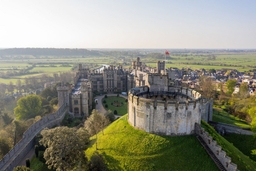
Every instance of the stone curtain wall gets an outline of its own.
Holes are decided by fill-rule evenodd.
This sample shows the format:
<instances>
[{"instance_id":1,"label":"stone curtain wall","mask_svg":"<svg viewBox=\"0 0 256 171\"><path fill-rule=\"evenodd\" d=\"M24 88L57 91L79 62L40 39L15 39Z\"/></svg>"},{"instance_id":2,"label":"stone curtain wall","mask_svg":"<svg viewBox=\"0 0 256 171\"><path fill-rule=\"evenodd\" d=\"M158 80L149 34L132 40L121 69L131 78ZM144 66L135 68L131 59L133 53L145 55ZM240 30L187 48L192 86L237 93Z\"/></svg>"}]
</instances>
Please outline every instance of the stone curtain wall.
<instances>
[{"instance_id":1,"label":"stone curtain wall","mask_svg":"<svg viewBox=\"0 0 256 171\"><path fill-rule=\"evenodd\" d=\"M220 161L227 171L236 171L237 169L237 165L231 162L231 158L230 157L226 155L226 152L222 150L222 147L218 145L216 141L214 140L213 139L199 124L195 124L195 126L196 134L200 136L211 150L218 159Z\"/></svg>"},{"instance_id":2,"label":"stone curtain wall","mask_svg":"<svg viewBox=\"0 0 256 171\"><path fill-rule=\"evenodd\" d=\"M243 129L239 127L231 125L218 122L210 122L210 126L211 125L217 129L219 133L220 132L223 131L225 132L239 134L249 135L253 135L254 134L253 132L249 130Z\"/></svg>"},{"instance_id":3,"label":"stone curtain wall","mask_svg":"<svg viewBox=\"0 0 256 171\"><path fill-rule=\"evenodd\" d=\"M46 127L50 128L54 126L59 124L63 119L65 115L66 111L66 106L63 105L54 113L46 116L29 127L25 133L24 131L23 137L14 147L13 149L8 152L0 162L0 170L3 171L12 171L14 167L16 167L26 155L33 147L35 142L34 141L34 137L41 131Z\"/></svg>"}]
</instances>

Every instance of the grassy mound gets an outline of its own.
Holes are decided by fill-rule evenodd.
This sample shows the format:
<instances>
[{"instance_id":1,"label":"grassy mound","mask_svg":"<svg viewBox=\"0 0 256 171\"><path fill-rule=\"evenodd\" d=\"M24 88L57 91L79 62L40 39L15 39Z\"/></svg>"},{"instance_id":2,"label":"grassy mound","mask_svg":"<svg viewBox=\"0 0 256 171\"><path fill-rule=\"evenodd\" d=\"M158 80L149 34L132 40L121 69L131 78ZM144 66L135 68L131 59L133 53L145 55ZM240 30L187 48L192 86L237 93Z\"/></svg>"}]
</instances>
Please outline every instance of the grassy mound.
<instances>
[{"instance_id":1,"label":"grassy mound","mask_svg":"<svg viewBox=\"0 0 256 171\"><path fill-rule=\"evenodd\" d=\"M109 170L137 170L135 171L144 170L150 171L151 170L187 170L191 171L196 170L212 170L210 171L218 170L214 163L207 154L203 148L199 143L195 136L189 136L171 137L154 135L134 128L127 123L127 114L125 116L114 122L104 130L104 135L102 132L98 134L97 144L99 153L102 154L105 161L108 166ZM86 151L86 155L90 158L96 149L96 135L92 139L92 144Z\"/></svg>"},{"instance_id":2,"label":"grassy mound","mask_svg":"<svg viewBox=\"0 0 256 171\"><path fill-rule=\"evenodd\" d=\"M256 170L256 162L252 160L247 156L245 155L240 151L231 143L217 133L213 128L203 121L202 120L202 125L205 129L213 138L213 139L217 141L218 145L220 145L225 152L226 150L227 155L230 157L231 157L233 163L237 164L239 170L244 171L249 171ZM239 141L239 139L236 140Z\"/></svg>"}]
</instances>

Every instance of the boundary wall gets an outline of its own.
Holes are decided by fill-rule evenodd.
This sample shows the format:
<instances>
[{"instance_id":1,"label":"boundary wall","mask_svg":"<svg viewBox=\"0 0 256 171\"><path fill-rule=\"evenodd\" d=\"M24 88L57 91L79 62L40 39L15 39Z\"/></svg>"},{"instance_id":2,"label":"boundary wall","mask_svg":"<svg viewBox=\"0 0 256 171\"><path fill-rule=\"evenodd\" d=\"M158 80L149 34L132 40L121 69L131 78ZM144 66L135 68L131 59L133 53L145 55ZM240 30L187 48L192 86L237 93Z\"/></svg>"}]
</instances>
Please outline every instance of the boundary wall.
<instances>
[{"instance_id":1,"label":"boundary wall","mask_svg":"<svg viewBox=\"0 0 256 171\"><path fill-rule=\"evenodd\" d=\"M222 150L222 147L218 145L216 141L214 140L213 139L199 124L195 124L195 130L197 135L201 137L214 154L221 163L225 168L228 171L237 171L237 165L231 162L231 158L230 157L226 155L226 152Z\"/></svg>"},{"instance_id":2,"label":"boundary wall","mask_svg":"<svg viewBox=\"0 0 256 171\"><path fill-rule=\"evenodd\" d=\"M237 126L235 126L228 124L218 122L214 122L212 121L208 123L213 126L220 134L223 133L225 134L225 132L239 134L249 135L253 135L254 133L248 129L244 129Z\"/></svg>"},{"instance_id":3,"label":"boundary wall","mask_svg":"<svg viewBox=\"0 0 256 171\"><path fill-rule=\"evenodd\" d=\"M45 116L41 119L32 125L23 133L23 137L3 158L0 162L0 170L3 171L12 171L14 167L16 167L24 158L29 151L33 148L35 143L34 141L34 137L39 133L46 127L50 128L54 126L59 124L63 119L65 115L67 109L65 105L62 105L55 113Z\"/></svg>"}]
</instances>

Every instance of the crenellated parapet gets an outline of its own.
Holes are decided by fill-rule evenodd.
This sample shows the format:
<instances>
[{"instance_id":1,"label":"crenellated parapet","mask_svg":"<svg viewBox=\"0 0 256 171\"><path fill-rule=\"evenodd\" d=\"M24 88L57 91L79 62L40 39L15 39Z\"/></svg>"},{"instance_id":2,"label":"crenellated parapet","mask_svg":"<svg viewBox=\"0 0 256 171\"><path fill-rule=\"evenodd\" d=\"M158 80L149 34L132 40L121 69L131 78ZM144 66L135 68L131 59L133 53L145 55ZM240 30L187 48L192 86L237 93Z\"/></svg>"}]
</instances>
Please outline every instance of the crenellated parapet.
<instances>
[{"instance_id":1,"label":"crenellated parapet","mask_svg":"<svg viewBox=\"0 0 256 171\"><path fill-rule=\"evenodd\" d=\"M66 86L58 86L57 89L57 91L69 91L70 87Z\"/></svg>"},{"instance_id":2,"label":"crenellated parapet","mask_svg":"<svg viewBox=\"0 0 256 171\"><path fill-rule=\"evenodd\" d=\"M156 91L147 86L142 86L133 88L129 91L128 98L128 113L129 117L128 119L131 125L147 132L163 134L168 135L186 135L194 133L194 127L195 123L200 124L202 118L207 121L211 120L212 110L212 104L210 100L201 97L201 94L191 89L179 87L168 88L170 91Z\"/></svg>"},{"instance_id":3,"label":"crenellated parapet","mask_svg":"<svg viewBox=\"0 0 256 171\"><path fill-rule=\"evenodd\" d=\"M199 124L196 124L195 126L196 134L202 138L205 143L210 149L217 158L221 163L227 171L236 171L237 169L237 165L233 163L232 162L230 157L228 156L227 156L226 152L222 150L222 147L218 145L216 141L210 136L208 132L203 129Z\"/></svg>"},{"instance_id":4,"label":"crenellated parapet","mask_svg":"<svg viewBox=\"0 0 256 171\"><path fill-rule=\"evenodd\" d=\"M72 94L71 97L73 99L80 99L81 97L81 95L79 94Z\"/></svg>"}]
</instances>

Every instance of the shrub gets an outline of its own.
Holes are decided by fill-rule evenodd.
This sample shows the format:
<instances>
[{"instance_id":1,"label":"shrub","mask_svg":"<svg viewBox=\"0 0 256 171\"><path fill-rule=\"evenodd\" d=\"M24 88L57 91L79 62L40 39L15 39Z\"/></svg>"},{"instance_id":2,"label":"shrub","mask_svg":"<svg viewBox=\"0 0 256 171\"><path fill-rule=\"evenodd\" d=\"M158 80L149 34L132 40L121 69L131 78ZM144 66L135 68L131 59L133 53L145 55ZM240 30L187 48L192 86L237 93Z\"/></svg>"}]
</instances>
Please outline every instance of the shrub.
<instances>
[{"instance_id":1,"label":"shrub","mask_svg":"<svg viewBox=\"0 0 256 171\"><path fill-rule=\"evenodd\" d=\"M105 117L109 119L111 123L112 122L115 120L115 116L111 110L109 110L105 113Z\"/></svg>"},{"instance_id":2,"label":"shrub","mask_svg":"<svg viewBox=\"0 0 256 171\"><path fill-rule=\"evenodd\" d=\"M125 102L128 102L128 99L125 99Z\"/></svg>"},{"instance_id":3,"label":"shrub","mask_svg":"<svg viewBox=\"0 0 256 171\"><path fill-rule=\"evenodd\" d=\"M97 171L95 170L106 171L107 169L107 167L105 163L104 164L104 160L102 156L102 155L97 152L93 152L95 153L93 154L89 163L89 170L93 170Z\"/></svg>"},{"instance_id":4,"label":"shrub","mask_svg":"<svg viewBox=\"0 0 256 171\"><path fill-rule=\"evenodd\" d=\"M105 104L105 108L108 108L108 106L109 105Z\"/></svg>"},{"instance_id":5,"label":"shrub","mask_svg":"<svg viewBox=\"0 0 256 171\"><path fill-rule=\"evenodd\" d=\"M109 96L106 95L103 97L107 98Z\"/></svg>"},{"instance_id":6,"label":"shrub","mask_svg":"<svg viewBox=\"0 0 256 171\"><path fill-rule=\"evenodd\" d=\"M38 157L39 161L40 161L44 163L46 162L44 158L44 151L39 151Z\"/></svg>"},{"instance_id":7,"label":"shrub","mask_svg":"<svg viewBox=\"0 0 256 171\"><path fill-rule=\"evenodd\" d=\"M115 110L114 109L114 114L117 115L117 111Z\"/></svg>"},{"instance_id":8,"label":"shrub","mask_svg":"<svg viewBox=\"0 0 256 171\"><path fill-rule=\"evenodd\" d=\"M39 150L39 146L37 145L35 145L35 152L36 158L38 158Z\"/></svg>"},{"instance_id":9,"label":"shrub","mask_svg":"<svg viewBox=\"0 0 256 171\"><path fill-rule=\"evenodd\" d=\"M30 159L26 159L26 167L30 168Z\"/></svg>"},{"instance_id":10,"label":"shrub","mask_svg":"<svg viewBox=\"0 0 256 171\"><path fill-rule=\"evenodd\" d=\"M117 94L117 97L119 97L119 94Z\"/></svg>"},{"instance_id":11,"label":"shrub","mask_svg":"<svg viewBox=\"0 0 256 171\"><path fill-rule=\"evenodd\" d=\"M106 100L103 100L103 103L106 103Z\"/></svg>"}]
</instances>

